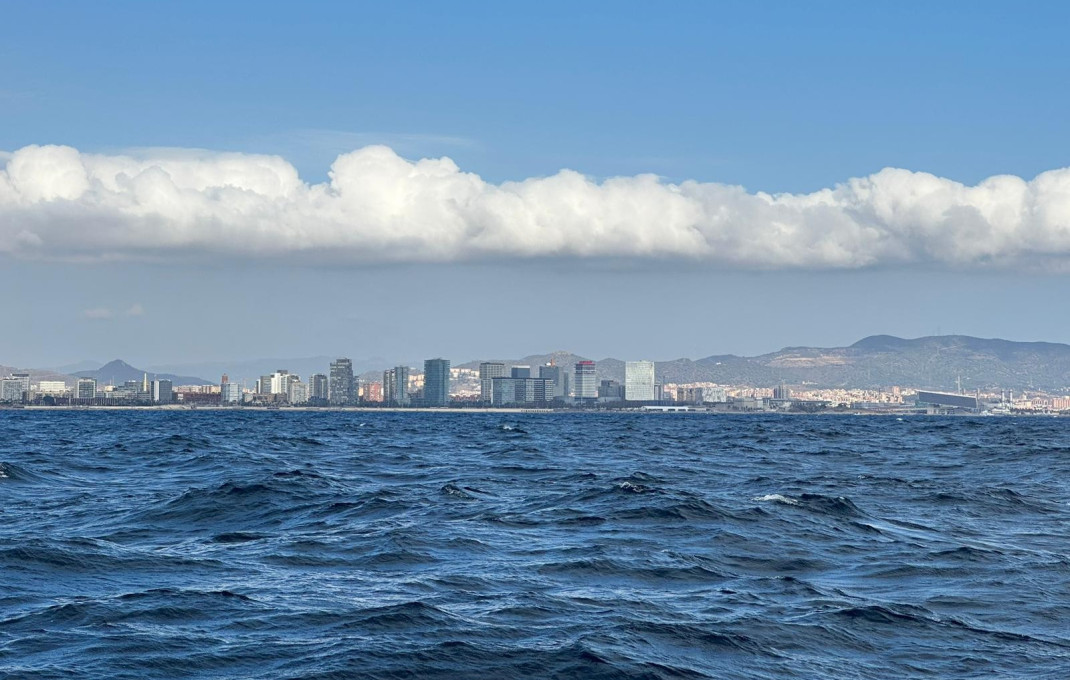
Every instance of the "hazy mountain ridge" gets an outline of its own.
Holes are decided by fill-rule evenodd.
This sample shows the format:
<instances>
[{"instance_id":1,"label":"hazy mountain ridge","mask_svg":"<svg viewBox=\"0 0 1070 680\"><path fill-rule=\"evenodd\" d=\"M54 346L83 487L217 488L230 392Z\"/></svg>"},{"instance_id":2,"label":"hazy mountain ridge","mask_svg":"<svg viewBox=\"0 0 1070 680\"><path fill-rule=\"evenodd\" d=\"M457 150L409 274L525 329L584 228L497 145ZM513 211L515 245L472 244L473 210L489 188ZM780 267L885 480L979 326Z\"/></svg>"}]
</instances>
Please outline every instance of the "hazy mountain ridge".
<instances>
[{"instance_id":1,"label":"hazy mountain ridge","mask_svg":"<svg viewBox=\"0 0 1070 680\"><path fill-rule=\"evenodd\" d=\"M77 378L71 375L50 369L23 369L10 366L0 365L0 377L5 377L14 373L29 373L30 377L31 383L37 383L41 381L62 381L69 386L73 386L76 382Z\"/></svg>"},{"instance_id":2,"label":"hazy mountain ridge","mask_svg":"<svg viewBox=\"0 0 1070 680\"><path fill-rule=\"evenodd\" d=\"M302 380L307 381L311 375L318 373L329 374L330 363L345 355L340 354L305 357L245 359L238 361L218 361L177 364L159 364L148 368L151 377L153 370L165 372L213 377L212 382L218 382L224 373L228 374L230 381L243 382L251 388L256 380L263 375L269 375L281 369L300 376ZM387 359L379 357L370 358L351 358L355 374L374 374L377 370L381 377L382 367L389 363Z\"/></svg>"},{"instance_id":3,"label":"hazy mountain ridge","mask_svg":"<svg viewBox=\"0 0 1070 680\"><path fill-rule=\"evenodd\" d=\"M1070 386L1070 345L1042 342L1020 342L955 335L903 339L890 336L871 336L845 348L791 348L756 358L780 380L793 383L807 382L823 386L861 386L899 385L951 389L960 378L964 389L997 388L1063 390Z\"/></svg>"},{"instance_id":4,"label":"hazy mountain ridge","mask_svg":"<svg viewBox=\"0 0 1070 680\"><path fill-rule=\"evenodd\" d=\"M951 390L960 378L964 389L997 388L1063 391L1070 389L1070 345L1047 342L1023 342L956 335L906 339L885 335L868 336L849 346L836 348L792 347L754 357L715 355L695 360L684 358L654 362L659 383L685 383L702 382L769 387L782 383L820 387L873 387L897 385ZM215 380L138 369L117 359L96 370L63 374L52 370L26 369L32 380L64 380L71 386L78 377L93 377L103 384L142 379L144 374L180 384L212 384ZM260 360L234 363L247 369L272 366L298 372L305 379L313 372L328 372L329 357L315 357L300 361ZM529 365L536 376L538 367L551 362L569 369L587 357L561 350L544 354L529 355L519 359L500 359L508 366ZM596 361L598 379L624 380L624 360L605 358ZM372 367L372 359L354 361L355 372L368 380L380 380L385 367ZM477 369L482 359L454 365L459 368ZM0 375L20 370L0 366ZM226 362L218 362L212 369L226 369ZM409 363L419 373L423 364ZM237 371L230 370L233 380Z\"/></svg>"},{"instance_id":5,"label":"hazy mountain ridge","mask_svg":"<svg viewBox=\"0 0 1070 680\"><path fill-rule=\"evenodd\" d=\"M964 389L989 388L1064 390L1070 387L1070 345L1046 342L1022 342L966 336L936 336L908 339L885 335L868 336L845 348L790 347L760 356L715 355L696 360L684 358L655 362L658 381L664 383L706 382L772 387L782 382L795 385L805 384L817 387L875 387L896 385L951 390L960 378ZM559 365L571 365L586 358L566 352L556 352L548 355L533 355L516 360L502 360L508 365L539 365L554 358ZM613 358L597 360L598 378L622 381L624 377L624 361ZM466 368L478 368L478 360L460 365Z\"/></svg>"},{"instance_id":6,"label":"hazy mountain ridge","mask_svg":"<svg viewBox=\"0 0 1070 680\"><path fill-rule=\"evenodd\" d=\"M157 373L136 368L117 358L96 370L82 371L75 372L73 376L95 378L100 385L111 384L120 385L127 381L134 380L141 381L147 373L149 379L170 380L175 386L182 385L201 385L210 384L214 382L192 376L184 376L167 373Z\"/></svg>"}]
</instances>

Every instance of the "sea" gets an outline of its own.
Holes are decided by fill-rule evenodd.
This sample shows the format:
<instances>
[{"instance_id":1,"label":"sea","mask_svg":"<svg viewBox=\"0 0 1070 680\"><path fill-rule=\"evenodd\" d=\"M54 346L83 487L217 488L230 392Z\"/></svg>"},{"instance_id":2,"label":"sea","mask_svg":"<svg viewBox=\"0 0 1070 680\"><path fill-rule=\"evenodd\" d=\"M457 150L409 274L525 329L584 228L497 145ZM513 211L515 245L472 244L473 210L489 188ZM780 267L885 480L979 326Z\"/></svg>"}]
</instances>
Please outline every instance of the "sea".
<instances>
[{"instance_id":1,"label":"sea","mask_svg":"<svg viewBox=\"0 0 1070 680\"><path fill-rule=\"evenodd\" d=\"M1070 419L649 414L266 411L0 411L0 678L959 678L1068 678L1070 668Z\"/></svg>"}]
</instances>

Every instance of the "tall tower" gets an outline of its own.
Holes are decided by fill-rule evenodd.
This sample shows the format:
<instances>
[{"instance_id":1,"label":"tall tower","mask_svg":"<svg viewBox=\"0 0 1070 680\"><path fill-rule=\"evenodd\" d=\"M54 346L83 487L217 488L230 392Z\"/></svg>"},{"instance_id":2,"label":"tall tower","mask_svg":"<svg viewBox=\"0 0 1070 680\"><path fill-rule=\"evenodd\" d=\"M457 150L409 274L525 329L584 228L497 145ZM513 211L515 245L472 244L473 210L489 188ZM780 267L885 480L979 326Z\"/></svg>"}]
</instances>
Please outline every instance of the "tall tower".
<instances>
[{"instance_id":1,"label":"tall tower","mask_svg":"<svg viewBox=\"0 0 1070 680\"><path fill-rule=\"evenodd\" d=\"M547 401L551 401L555 398L564 398L568 396L569 379L567 372L563 371L561 366L557 366L553 362L539 367L539 378L551 380L553 386L552 393Z\"/></svg>"},{"instance_id":2,"label":"tall tower","mask_svg":"<svg viewBox=\"0 0 1070 680\"><path fill-rule=\"evenodd\" d=\"M308 383L309 389L309 398L318 404L322 404L328 401L329 397L329 381L328 376L320 373L316 373L311 376Z\"/></svg>"},{"instance_id":3,"label":"tall tower","mask_svg":"<svg viewBox=\"0 0 1070 680\"><path fill-rule=\"evenodd\" d=\"M334 405L348 405L354 403L355 397L352 363L349 358L340 358L330 364L329 389L329 402Z\"/></svg>"},{"instance_id":4,"label":"tall tower","mask_svg":"<svg viewBox=\"0 0 1070 680\"><path fill-rule=\"evenodd\" d=\"M449 403L450 361L445 359L437 358L425 360L424 365L424 401L425 405L433 407L447 406Z\"/></svg>"},{"instance_id":5,"label":"tall tower","mask_svg":"<svg viewBox=\"0 0 1070 680\"><path fill-rule=\"evenodd\" d=\"M655 381L655 367L653 361L628 361L625 366L625 400L630 401L652 401L656 400Z\"/></svg>"},{"instance_id":6,"label":"tall tower","mask_svg":"<svg viewBox=\"0 0 1070 680\"><path fill-rule=\"evenodd\" d=\"M493 378L505 377L505 364L501 362L482 362L479 367L480 389L481 401L486 404L492 403Z\"/></svg>"},{"instance_id":7,"label":"tall tower","mask_svg":"<svg viewBox=\"0 0 1070 680\"><path fill-rule=\"evenodd\" d=\"M585 360L575 364L575 397L578 399L596 399L598 395L597 390L596 369L594 361Z\"/></svg>"},{"instance_id":8,"label":"tall tower","mask_svg":"<svg viewBox=\"0 0 1070 680\"><path fill-rule=\"evenodd\" d=\"M391 372L393 396L392 400L395 405L402 406L409 406L411 401L408 389L411 370L408 366L396 366Z\"/></svg>"}]
</instances>

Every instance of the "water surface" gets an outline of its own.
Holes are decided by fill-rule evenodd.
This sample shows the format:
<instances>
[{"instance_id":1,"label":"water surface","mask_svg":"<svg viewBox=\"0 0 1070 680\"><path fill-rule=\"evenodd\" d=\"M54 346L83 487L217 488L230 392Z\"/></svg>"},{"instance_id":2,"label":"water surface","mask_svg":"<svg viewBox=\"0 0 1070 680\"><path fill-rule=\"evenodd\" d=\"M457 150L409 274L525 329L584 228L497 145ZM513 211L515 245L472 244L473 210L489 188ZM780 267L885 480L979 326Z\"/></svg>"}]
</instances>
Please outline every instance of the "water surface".
<instances>
[{"instance_id":1,"label":"water surface","mask_svg":"<svg viewBox=\"0 0 1070 680\"><path fill-rule=\"evenodd\" d=\"M280 678L413 677L706 678L1068 677L1070 668L1070 421L1057 419L792 417L754 416L308 412L0 411L0 676L47 678L251 677Z\"/></svg>"}]
</instances>

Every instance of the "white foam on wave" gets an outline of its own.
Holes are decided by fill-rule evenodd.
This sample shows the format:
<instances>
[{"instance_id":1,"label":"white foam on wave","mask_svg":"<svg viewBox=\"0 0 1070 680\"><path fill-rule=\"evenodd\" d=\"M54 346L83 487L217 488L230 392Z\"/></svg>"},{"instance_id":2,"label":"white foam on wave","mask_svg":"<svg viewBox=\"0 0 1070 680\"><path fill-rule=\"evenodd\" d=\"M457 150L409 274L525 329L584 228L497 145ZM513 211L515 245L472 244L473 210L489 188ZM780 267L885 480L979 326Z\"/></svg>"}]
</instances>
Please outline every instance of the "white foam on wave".
<instances>
[{"instance_id":1,"label":"white foam on wave","mask_svg":"<svg viewBox=\"0 0 1070 680\"><path fill-rule=\"evenodd\" d=\"M782 503L792 505L798 505L799 501L795 499L778 494L770 494L753 498L752 500L760 502L765 502L769 501Z\"/></svg>"}]
</instances>

